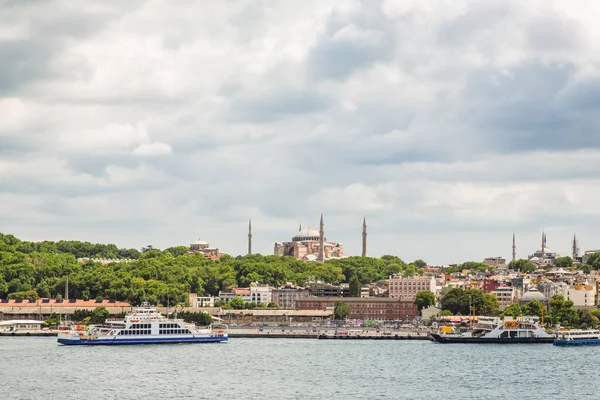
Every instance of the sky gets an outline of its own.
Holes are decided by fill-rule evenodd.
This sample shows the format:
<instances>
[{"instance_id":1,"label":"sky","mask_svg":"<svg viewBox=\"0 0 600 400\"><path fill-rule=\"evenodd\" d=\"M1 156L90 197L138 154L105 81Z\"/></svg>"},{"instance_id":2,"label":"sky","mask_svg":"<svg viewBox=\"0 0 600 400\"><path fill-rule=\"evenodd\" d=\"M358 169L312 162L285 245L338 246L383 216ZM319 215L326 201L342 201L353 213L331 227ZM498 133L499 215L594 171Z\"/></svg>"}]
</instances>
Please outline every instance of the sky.
<instances>
[{"instance_id":1,"label":"sky","mask_svg":"<svg viewBox=\"0 0 600 400\"><path fill-rule=\"evenodd\" d=\"M523 258L540 247L542 230L546 232L548 248L570 256L572 235L577 234L581 250L599 248L600 214L600 124L600 2L577 0L421 0L185 1L181 0L77 2L72 1L0 0L0 231L28 240L81 240L129 247L186 245L199 238L231 255L246 253L248 220L252 218L254 251L272 255L274 242L290 240L301 223L316 228L323 212L327 239L344 243L346 255L360 255L362 220L367 217L369 256L392 254L409 261L420 258L435 266L499 256L510 258L513 232L517 239L517 257Z\"/></svg>"}]
</instances>

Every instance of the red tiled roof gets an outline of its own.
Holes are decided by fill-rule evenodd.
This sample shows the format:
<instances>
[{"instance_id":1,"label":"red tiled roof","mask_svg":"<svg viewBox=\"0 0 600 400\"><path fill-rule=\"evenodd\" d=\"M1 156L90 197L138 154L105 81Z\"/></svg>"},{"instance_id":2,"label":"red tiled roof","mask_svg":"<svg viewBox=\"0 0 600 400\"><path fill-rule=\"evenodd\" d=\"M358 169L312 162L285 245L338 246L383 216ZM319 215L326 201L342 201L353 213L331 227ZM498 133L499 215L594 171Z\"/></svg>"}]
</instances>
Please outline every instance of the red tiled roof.
<instances>
[{"instance_id":1,"label":"red tiled roof","mask_svg":"<svg viewBox=\"0 0 600 400\"><path fill-rule=\"evenodd\" d=\"M109 302L109 300L103 300L102 302L98 302L95 300L83 300L79 299L75 300L64 300L58 303L57 299L39 299L33 303L28 300L24 300L18 303L16 299L10 299L12 300L4 301L0 300L0 306L10 306L27 307L48 306L73 307L97 307L101 306L110 307L131 307L130 303L124 302L123 301Z\"/></svg>"}]
</instances>

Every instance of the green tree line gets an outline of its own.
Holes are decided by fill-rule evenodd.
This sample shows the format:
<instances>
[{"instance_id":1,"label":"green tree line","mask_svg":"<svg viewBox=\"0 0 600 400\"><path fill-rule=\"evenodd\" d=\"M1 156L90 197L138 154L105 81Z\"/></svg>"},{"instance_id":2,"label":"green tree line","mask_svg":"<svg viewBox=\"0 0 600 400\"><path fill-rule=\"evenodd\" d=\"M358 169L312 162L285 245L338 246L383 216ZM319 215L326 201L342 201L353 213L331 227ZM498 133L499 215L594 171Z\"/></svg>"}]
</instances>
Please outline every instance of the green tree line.
<instances>
[{"instance_id":1,"label":"green tree line","mask_svg":"<svg viewBox=\"0 0 600 400\"><path fill-rule=\"evenodd\" d=\"M185 246L172 247L162 251L147 245L142 251L118 249L115 245L94 245L84 242L24 242L13 236L0 233L0 298L35 299L42 297L57 297L64 294L66 279L69 283L69 298L92 299L103 299L128 301L135 305L145 301L155 304L184 304L187 300L187 293L194 292L200 295L218 295L218 291L234 287L246 287L254 281L277 286L286 281L305 286L308 281L320 281L333 284L352 281L354 290L360 290L360 284L381 280L395 273L414 274L426 264L421 259L407 265L397 256L384 256L380 258L351 257L319 263L306 262L290 257L253 255L233 257L225 255L218 260L207 259L201 254L189 254ZM76 258L93 257L109 258L128 257L130 262L103 264L91 261L79 263Z\"/></svg>"}]
</instances>

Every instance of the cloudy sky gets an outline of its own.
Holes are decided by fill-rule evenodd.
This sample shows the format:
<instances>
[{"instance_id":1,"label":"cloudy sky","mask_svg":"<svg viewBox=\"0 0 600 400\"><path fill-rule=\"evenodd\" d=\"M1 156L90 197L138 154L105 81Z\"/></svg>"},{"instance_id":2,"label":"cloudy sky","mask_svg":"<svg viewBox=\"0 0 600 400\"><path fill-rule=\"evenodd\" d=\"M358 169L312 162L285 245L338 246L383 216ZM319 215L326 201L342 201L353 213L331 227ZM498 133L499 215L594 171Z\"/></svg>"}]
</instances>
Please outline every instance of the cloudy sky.
<instances>
[{"instance_id":1,"label":"cloudy sky","mask_svg":"<svg viewBox=\"0 0 600 400\"><path fill-rule=\"evenodd\" d=\"M542 230L547 232L549 248L568 256L573 233L578 233L581 249L599 248L600 142L600 2L581 0L445 0L161 1L119 0L99 2L0 0L0 231L29 240L71 239L115 243L121 247L188 245L199 237L233 255L245 253L248 218L253 218L254 250L270 255L275 241L290 240L300 223L317 226L320 212L324 212L327 239L344 242L348 256L360 254L362 216L368 218L370 255L396 254L407 260L422 258L432 264L479 260L487 256L510 256L512 232L516 232L519 258L538 248Z\"/></svg>"}]
</instances>

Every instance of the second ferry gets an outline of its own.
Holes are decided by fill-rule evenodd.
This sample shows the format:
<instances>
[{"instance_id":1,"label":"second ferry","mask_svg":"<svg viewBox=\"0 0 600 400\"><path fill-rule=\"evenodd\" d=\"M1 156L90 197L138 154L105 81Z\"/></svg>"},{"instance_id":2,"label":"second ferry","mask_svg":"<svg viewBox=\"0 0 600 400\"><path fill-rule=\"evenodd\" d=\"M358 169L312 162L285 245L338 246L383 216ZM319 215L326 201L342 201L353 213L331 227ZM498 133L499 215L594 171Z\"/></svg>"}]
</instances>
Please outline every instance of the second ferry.
<instances>
[{"instance_id":1,"label":"second ferry","mask_svg":"<svg viewBox=\"0 0 600 400\"><path fill-rule=\"evenodd\" d=\"M169 319L157 312L155 308L144 302L141 307L136 308L134 312L127 314L123 320L107 320L103 325L92 325L86 330L76 326L66 333L60 333L58 337L58 343L65 345L104 345L137 344L182 343L198 343L225 342L229 339L225 329L213 329L213 327L201 328L194 325L185 323L183 319Z\"/></svg>"},{"instance_id":2,"label":"second ferry","mask_svg":"<svg viewBox=\"0 0 600 400\"><path fill-rule=\"evenodd\" d=\"M430 334L431 339L436 342L443 343L549 343L553 343L555 337L544 330L535 319L521 317L513 320L506 319L503 322L500 318L494 317L487 317L479 316L471 331L463 333L447 333L439 332Z\"/></svg>"}]
</instances>

